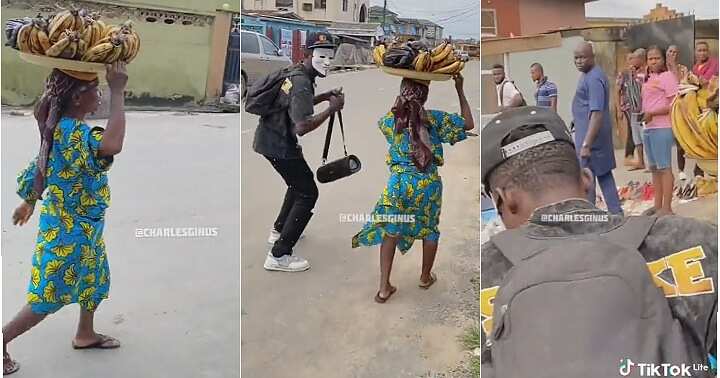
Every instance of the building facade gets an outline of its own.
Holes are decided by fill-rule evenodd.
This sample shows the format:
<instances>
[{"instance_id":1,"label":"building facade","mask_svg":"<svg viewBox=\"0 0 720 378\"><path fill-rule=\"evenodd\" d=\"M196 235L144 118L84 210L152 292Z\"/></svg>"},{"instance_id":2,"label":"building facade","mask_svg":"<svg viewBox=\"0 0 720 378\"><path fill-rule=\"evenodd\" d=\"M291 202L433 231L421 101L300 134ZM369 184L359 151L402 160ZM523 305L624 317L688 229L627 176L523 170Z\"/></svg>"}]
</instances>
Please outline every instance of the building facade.
<instances>
[{"instance_id":1,"label":"building facade","mask_svg":"<svg viewBox=\"0 0 720 378\"><path fill-rule=\"evenodd\" d=\"M369 0L242 0L242 10L272 10L291 11L306 20L311 21L338 22L351 22L364 23L368 22L368 16L370 7Z\"/></svg>"},{"instance_id":2,"label":"building facade","mask_svg":"<svg viewBox=\"0 0 720 378\"><path fill-rule=\"evenodd\" d=\"M597 0L481 0L481 38L508 37L537 34L559 29L580 28L586 26L585 9L585 4Z\"/></svg>"}]
</instances>

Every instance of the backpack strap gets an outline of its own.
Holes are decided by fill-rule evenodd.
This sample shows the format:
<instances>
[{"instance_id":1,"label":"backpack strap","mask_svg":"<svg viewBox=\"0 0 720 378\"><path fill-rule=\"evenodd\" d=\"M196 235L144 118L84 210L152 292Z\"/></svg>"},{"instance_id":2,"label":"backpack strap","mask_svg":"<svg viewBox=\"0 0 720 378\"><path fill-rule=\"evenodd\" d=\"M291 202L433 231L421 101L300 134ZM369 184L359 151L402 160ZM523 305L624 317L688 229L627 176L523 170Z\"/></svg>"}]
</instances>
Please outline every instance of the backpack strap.
<instances>
[{"instance_id":1,"label":"backpack strap","mask_svg":"<svg viewBox=\"0 0 720 378\"><path fill-rule=\"evenodd\" d=\"M540 238L528 234L526 226L511 230L506 230L492 237L491 241L513 265L517 265L523 260L528 258L560 241L575 239L608 239L614 244L623 246L630 249L637 250L642 244L649 233L657 218L648 216L631 216L625 218L623 222L615 228L603 233L580 235L572 235L557 237Z\"/></svg>"},{"instance_id":2,"label":"backpack strap","mask_svg":"<svg viewBox=\"0 0 720 378\"><path fill-rule=\"evenodd\" d=\"M625 218L625 221L619 226L605 233L600 235L608 238L615 244L624 246L628 248L638 250L643 243L657 219L656 217L650 216L630 216Z\"/></svg>"}]
</instances>

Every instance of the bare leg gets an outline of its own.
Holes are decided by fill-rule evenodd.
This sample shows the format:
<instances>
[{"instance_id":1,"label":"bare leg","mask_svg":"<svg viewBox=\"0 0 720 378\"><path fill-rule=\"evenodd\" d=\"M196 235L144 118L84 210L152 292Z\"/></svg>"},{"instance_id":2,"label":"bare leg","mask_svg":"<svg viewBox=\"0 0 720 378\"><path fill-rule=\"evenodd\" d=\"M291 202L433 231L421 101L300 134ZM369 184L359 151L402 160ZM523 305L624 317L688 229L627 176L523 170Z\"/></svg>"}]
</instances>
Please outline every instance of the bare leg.
<instances>
[{"instance_id":1,"label":"bare leg","mask_svg":"<svg viewBox=\"0 0 720 378\"><path fill-rule=\"evenodd\" d=\"M657 170L652 170L652 182L654 189L654 207L657 211L661 211L663 202L663 188L662 173Z\"/></svg>"},{"instance_id":2,"label":"bare leg","mask_svg":"<svg viewBox=\"0 0 720 378\"><path fill-rule=\"evenodd\" d=\"M100 347L106 349L112 349L120 346L120 342L116 339L96 333L94 329L94 313L81 308L80 313L77 331L73 344L77 347L83 347L94 344L100 343Z\"/></svg>"},{"instance_id":3,"label":"bare leg","mask_svg":"<svg viewBox=\"0 0 720 378\"><path fill-rule=\"evenodd\" d=\"M677 156L678 166L679 172L684 172L685 168L685 153L681 146L677 143L676 142L677 147L676 152L677 152Z\"/></svg>"},{"instance_id":4,"label":"bare leg","mask_svg":"<svg viewBox=\"0 0 720 378\"><path fill-rule=\"evenodd\" d=\"M674 181L674 177L671 169L667 169L662 171L662 184L663 188L662 197L662 210L664 214L672 214L671 201L672 203L673 192L672 190ZM656 193L657 196L660 193Z\"/></svg>"},{"instance_id":5,"label":"bare leg","mask_svg":"<svg viewBox=\"0 0 720 378\"><path fill-rule=\"evenodd\" d=\"M431 281L431 276L430 276L435 259L437 251L438 245L438 241L423 240L423 255L422 270L421 274L420 279L422 283L427 283Z\"/></svg>"},{"instance_id":6,"label":"bare leg","mask_svg":"<svg viewBox=\"0 0 720 378\"><path fill-rule=\"evenodd\" d=\"M385 236L381 245L380 252L380 261L381 275L379 291L382 298L387 298L393 289L392 285L390 283L390 277L395 251L398 241L398 237Z\"/></svg>"},{"instance_id":7,"label":"bare leg","mask_svg":"<svg viewBox=\"0 0 720 378\"><path fill-rule=\"evenodd\" d=\"M7 368L8 364L12 363L7 352L7 346L10 342L30 329L47 317L47 314L37 314L32 311L30 305L25 305L11 321L3 327L3 344L4 364L4 368Z\"/></svg>"},{"instance_id":8,"label":"bare leg","mask_svg":"<svg viewBox=\"0 0 720 378\"><path fill-rule=\"evenodd\" d=\"M637 159L638 164L637 166L642 169L646 168L645 167L644 156L643 145L637 145L636 148L637 155L638 157L638 161Z\"/></svg>"}]
</instances>

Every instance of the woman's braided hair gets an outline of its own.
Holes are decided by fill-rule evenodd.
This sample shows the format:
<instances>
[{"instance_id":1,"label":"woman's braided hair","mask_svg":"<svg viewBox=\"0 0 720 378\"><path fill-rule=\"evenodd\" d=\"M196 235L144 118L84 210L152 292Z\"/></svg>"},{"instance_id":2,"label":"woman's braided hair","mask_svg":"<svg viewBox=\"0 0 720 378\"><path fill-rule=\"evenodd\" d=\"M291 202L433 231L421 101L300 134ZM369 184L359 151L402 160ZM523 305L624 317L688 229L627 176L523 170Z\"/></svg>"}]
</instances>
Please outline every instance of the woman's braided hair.
<instances>
[{"instance_id":1,"label":"woman's braided hair","mask_svg":"<svg viewBox=\"0 0 720 378\"><path fill-rule=\"evenodd\" d=\"M410 79L404 78L401 84L401 93L397 98L392 110L395 117L395 133L402 132L405 128L409 128L412 148L412 159L414 164L419 170L424 171L428 168L433 158L432 152L430 146L427 117L424 105L427 100L429 89L427 85L422 84Z\"/></svg>"},{"instance_id":2,"label":"woman's braided hair","mask_svg":"<svg viewBox=\"0 0 720 378\"><path fill-rule=\"evenodd\" d=\"M55 129L63 114L67 111L72 99L73 94L80 91L91 83L74 78L55 68L46 80L45 90L42 96L36 105L34 111L34 115L37 121L41 140L41 146L37 161L37 169L34 181L33 189L33 193L36 199L40 197L46 186L45 179L50 151L52 147Z\"/></svg>"}]
</instances>

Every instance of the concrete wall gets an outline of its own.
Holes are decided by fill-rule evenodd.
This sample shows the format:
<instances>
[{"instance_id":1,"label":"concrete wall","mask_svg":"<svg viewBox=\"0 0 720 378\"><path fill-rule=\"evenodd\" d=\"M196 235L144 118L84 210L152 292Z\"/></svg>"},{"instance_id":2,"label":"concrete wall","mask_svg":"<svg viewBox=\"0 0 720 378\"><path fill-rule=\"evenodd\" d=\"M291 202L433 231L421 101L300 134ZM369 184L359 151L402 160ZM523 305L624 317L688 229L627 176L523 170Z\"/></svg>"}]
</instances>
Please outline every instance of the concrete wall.
<instances>
[{"instance_id":1,"label":"concrete wall","mask_svg":"<svg viewBox=\"0 0 720 378\"><path fill-rule=\"evenodd\" d=\"M186 26L179 23L169 25L161 22L149 23L133 18L134 25L141 38L141 51L135 60L129 65L128 102L151 104L199 102L205 99L211 55L212 24ZM33 103L42 93L44 79L51 70L30 65L19 59L15 50L2 46L2 103L12 105L27 105ZM36 14L31 10L24 10L8 7L2 7L2 25L10 18L22 17ZM128 18L104 18L105 23L116 24L124 21Z\"/></svg>"},{"instance_id":2,"label":"concrete wall","mask_svg":"<svg viewBox=\"0 0 720 378\"><path fill-rule=\"evenodd\" d=\"M522 35L526 35L543 33L550 30L556 30L562 28L576 28L586 26L585 11L585 0L521 0L519 8L519 17Z\"/></svg>"},{"instance_id":3,"label":"concrete wall","mask_svg":"<svg viewBox=\"0 0 720 378\"><path fill-rule=\"evenodd\" d=\"M207 14L213 14L217 9L222 9L223 4L227 4L230 11L240 12L241 5L240 0L108 0L102 1L94 1L97 3L103 3L143 7L182 11L189 11L193 13L199 12ZM275 0L269 0L274 3Z\"/></svg>"},{"instance_id":4,"label":"concrete wall","mask_svg":"<svg viewBox=\"0 0 720 378\"><path fill-rule=\"evenodd\" d=\"M535 105L534 93L535 86L530 77L530 65L535 62L541 63L548 78L558 86L558 113L569 126L572 119L571 112L572 101L580 74L574 66L573 57L573 52L578 43L584 40L582 36L567 38L563 38L561 47L555 48L521 52L509 54L508 63L506 67L506 73L515 83L529 105Z\"/></svg>"}]
</instances>

